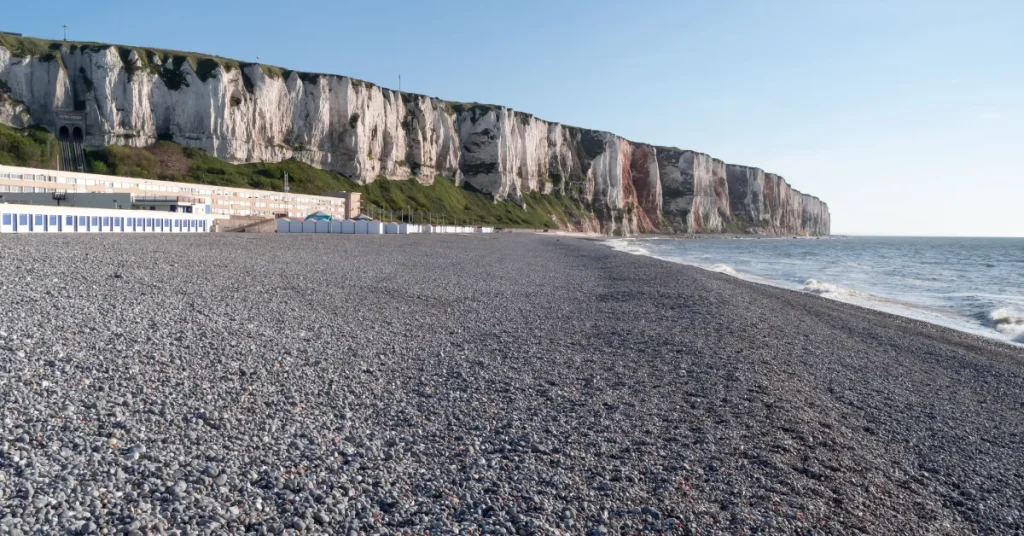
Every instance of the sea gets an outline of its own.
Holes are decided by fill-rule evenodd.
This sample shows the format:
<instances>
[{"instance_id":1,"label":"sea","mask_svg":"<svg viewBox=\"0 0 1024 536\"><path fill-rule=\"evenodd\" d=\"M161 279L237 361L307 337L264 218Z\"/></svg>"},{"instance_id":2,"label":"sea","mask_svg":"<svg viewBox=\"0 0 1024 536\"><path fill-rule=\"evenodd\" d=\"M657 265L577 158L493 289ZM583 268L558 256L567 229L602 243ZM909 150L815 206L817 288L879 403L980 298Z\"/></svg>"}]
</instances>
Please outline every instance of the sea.
<instances>
[{"instance_id":1,"label":"sea","mask_svg":"<svg viewBox=\"0 0 1024 536\"><path fill-rule=\"evenodd\" d=\"M751 281L807 293L928 322L1018 345L1024 345L1024 238L847 237L807 238L736 238L690 239L646 237L608 240L610 247L626 252L694 266Z\"/></svg>"}]
</instances>

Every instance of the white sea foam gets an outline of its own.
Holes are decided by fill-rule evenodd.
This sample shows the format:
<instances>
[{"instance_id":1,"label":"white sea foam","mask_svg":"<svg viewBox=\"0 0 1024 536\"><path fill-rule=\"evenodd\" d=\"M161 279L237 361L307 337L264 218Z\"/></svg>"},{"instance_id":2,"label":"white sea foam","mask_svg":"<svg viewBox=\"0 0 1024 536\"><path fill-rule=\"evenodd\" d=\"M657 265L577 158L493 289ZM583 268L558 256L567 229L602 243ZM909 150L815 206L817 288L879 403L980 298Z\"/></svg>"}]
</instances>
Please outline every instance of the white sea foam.
<instances>
[{"instance_id":1,"label":"white sea foam","mask_svg":"<svg viewBox=\"0 0 1024 536\"><path fill-rule=\"evenodd\" d=\"M650 251L641 246L636 240L626 239L613 239L611 240L607 240L605 243L614 249L619 251L636 255L651 255Z\"/></svg>"},{"instance_id":2,"label":"white sea foam","mask_svg":"<svg viewBox=\"0 0 1024 536\"><path fill-rule=\"evenodd\" d=\"M869 298L867 294L833 284L813 279L808 279L801 288L806 292L817 294L826 297L838 298L839 297L848 297Z\"/></svg>"},{"instance_id":3,"label":"white sea foam","mask_svg":"<svg viewBox=\"0 0 1024 536\"><path fill-rule=\"evenodd\" d=\"M707 269L711 271L732 275L738 275L738 272L734 268L727 264L722 263L718 263L711 266Z\"/></svg>"},{"instance_id":4,"label":"white sea foam","mask_svg":"<svg viewBox=\"0 0 1024 536\"><path fill-rule=\"evenodd\" d=\"M998 331L1015 342L1024 343L1024 312L1012 309L1008 307L1004 307L991 311L988 315L989 324Z\"/></svg>"}]
</instances>

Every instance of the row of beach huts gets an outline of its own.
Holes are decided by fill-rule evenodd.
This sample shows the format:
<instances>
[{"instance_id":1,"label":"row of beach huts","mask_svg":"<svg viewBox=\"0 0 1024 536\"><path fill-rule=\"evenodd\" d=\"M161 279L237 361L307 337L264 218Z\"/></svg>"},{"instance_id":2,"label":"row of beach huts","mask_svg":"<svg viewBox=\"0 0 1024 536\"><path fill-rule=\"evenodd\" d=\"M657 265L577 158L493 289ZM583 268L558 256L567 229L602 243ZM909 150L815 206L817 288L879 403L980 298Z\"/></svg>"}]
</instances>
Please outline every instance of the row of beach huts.
<instances>
[{"instance_id":1,"label":"row of beach huts","mask_svg":"<svg viewBox=\"0 0 1024 536\"><path fill-rule=\"evenodd\" d=\"M470 233L492 233L496 230L492 227L401 223L362 219L331 220L325 219L307 219L303 220L282 218L277 220L276 229L277 233L309 234L314 233L329 234L402 234L439 233L461 234Z\"/></svg>"}]
</instances>

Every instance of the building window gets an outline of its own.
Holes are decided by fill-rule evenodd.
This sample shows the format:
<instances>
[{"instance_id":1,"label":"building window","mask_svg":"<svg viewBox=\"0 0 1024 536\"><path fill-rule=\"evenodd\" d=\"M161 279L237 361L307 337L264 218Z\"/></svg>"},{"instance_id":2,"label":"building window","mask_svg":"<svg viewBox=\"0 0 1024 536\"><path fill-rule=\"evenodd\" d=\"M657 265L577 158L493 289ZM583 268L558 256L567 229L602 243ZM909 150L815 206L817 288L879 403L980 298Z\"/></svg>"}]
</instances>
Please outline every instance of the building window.
<instances>
[{"instance_id":1,"label":"building window","mask_svg":"<svg viewBox=\"0 0 1024 536\"><path fill-rule=\"evenodd\" d=\"M169 219L165 219L164 222L164 226L166 227L170 227L171 225L171 220Z\"/></svg>"},{"instance_id":2,"label":"building window","mask_svg":"<svg viewBox=\"0 0 1024 536\"><path fill-rule=\"evenodd\" d=\"M110 224L110 218L108 217L103 217L103 225L105 226L109 226Z\"/></svg>"},{"instance_id":3,"label":"building window","mask_svg":"<svg viewBox=\"0 0 1024 536\"><path fill-rule=\"evenodd\" d=\"M35 225L43 225L44 221L44 216L40 215L35 215L34 222Z\"/></svg>"},{"instance_id":4,"label":"building window","mask_svg":"<svg viewBox=\"0 0 1024 536\"><path fill-rule=\"evenodd\" d=\"M57 225L59 217L55 215L51 215L49 218L49 225Z\"/></svg>"},{"instance_id":5,"label":"building window","mask_svg":"<svg viewBox=\"0 0 1024 536\"><path fill-rule=\"evenodd\" d=\"M74 221L74 217L72 216L66 216L65 220L65 224L68 225L73 225Z\"/></svg>"},{"instance_id":6,"label":"building window","mask_svg":"<svg viewBox=\"0 0 1024 536\"><path fill-rule=\"evenodd\" d=\"M7 226L13 225L12 220L12 215L10 214L3 214L2 219L2 225Z\"/></svg>"},{"instance_id":7,"label":"building window","mask_svg":"<svg viewBox=\"0 0 1024 536\"><path fill-rule=\"evenodd\" d=\"M85 226L87 221L87 218L84 216L80 216L78 219L78 224L81 226Z\"/></svg>"},{"instance_id":8,"label":"building window","mask_svg":"<svg viewBox=\"0 0 1024 536\"><path fill-rule=\"evenodd\" d=\"M19 214L18 220L18 224L23 226L28 224L28 219L27 215L23 214Z\"/></svg>"},{"instance_id":9,"label":"building window","mask_svg":"<svg viewBox=\"0 0 1024 536\"><path fill-rule=\"evenodd\" d=\"M99 217L94 217L96 216L92 217L91 224L93 226L98 226L99 224Z\"/></svg>"}]
</instances>

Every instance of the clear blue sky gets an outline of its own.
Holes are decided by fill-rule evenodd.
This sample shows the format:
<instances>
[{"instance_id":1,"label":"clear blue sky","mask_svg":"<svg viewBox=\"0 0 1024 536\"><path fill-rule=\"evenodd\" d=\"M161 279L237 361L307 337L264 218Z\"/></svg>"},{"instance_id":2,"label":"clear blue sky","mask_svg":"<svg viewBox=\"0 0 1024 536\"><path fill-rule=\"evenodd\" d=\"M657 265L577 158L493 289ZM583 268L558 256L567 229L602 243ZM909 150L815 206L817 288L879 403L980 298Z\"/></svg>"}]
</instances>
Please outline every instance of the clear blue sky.
<instances>
[{"instance_id":1,"label":"clear blue sky","mask_svg":"<svg viewBox=\"0 0 1024 536\"><path fill-rule=\"evenodd\" d=\"M144 3L107 0L103 2L15 2L5 6L1 29L56 39L68 23L69 38L197 51L311 71L345 74L395 88L402 73L403 89L456 100L503 104L554 121L611 131L633 140L704 151L732 163L755 165L783 175L797 188L825 199L831 207L834 233L930 235L1024 235L1024 5L1021 1L865 0L751 1L620 0L418 1L394 0L389 2L182 0L151 7Z\"/></svg>"}]
</instances>

